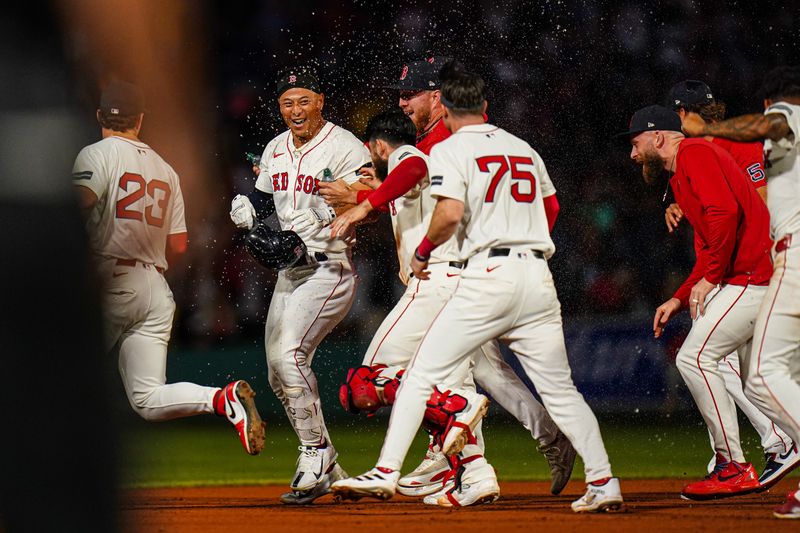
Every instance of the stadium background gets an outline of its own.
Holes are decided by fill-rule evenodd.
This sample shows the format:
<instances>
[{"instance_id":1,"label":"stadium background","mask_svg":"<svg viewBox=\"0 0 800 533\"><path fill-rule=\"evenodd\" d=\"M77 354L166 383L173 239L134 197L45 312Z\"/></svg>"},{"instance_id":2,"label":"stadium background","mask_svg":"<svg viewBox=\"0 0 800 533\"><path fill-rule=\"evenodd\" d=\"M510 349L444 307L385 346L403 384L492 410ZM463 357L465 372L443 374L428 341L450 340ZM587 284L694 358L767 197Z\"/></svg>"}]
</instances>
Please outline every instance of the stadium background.
<instances>
[{"instance_id":1,"label":"stadium background","mask_svg":"<svg viewBox=\"0 0 800 533\"><path fill-rule=\"evenodd\" d=\"M169 378L222 386L233 377L250 379L271 427L265 461L242 457L229 431L208 418L147 426L129 411L112 364L108 369L114 412L123 435L122 481L135 485L287 480L293 468L294 442L281 409L267 385L262 329L275 275L256 266L241 249L241 237L228 221L229 200L236 192L251 190L254 179L243 153L258 151L283 128L274 102L273 81L281 67L303 63L317 70L326 92L326 118L361 135L367 119L377 111L396 104L396 94L381 87L397 75L404 61L433 54L456 57L485 76L490 86L489 120L529 141L544 156L563 208L554 232L557 251L551 265L562 302L571 363L578 387L597 410L617 474L632 476L697 475L709 456L705 431L671 360L688 320L671 325L665 341L652 341L651 312L673 291L692 265L691 232L686 226L669 236L663 224L662 190L645 186L628 156L627 146L612 139L636 108L663 100L668 87L684 78L704 79L734 115L762 108L756 93L762 74L777 64L798 62L798 19L780 2L725 6L680 0L659 3L571 1L537 2L401 2L378 1L289 3L144 2L145 33L152 38L148 50L161 70L142 82L151 102L142 137L176 167L184 184L191 241L189 255L168 273L179 309L170 353ZM4 23L5 34L26 42L25 32L38 32L43 44L33 50L38 92L26 95L7 83L2 93L21 107L41 100L72 114L74 127L69 142L78 148L99 138L93 115L101 79L143 72L132 62L116 63L104 54L103 44L126 39L129 28L112 22L101 36L87 34L83 21L58 9L33 15L41 6L35 2L17 8L31 25ZM314 364L320 378L325 407L346 468L358 472L376 456L383 419L357 420L342 412L334 395L347 367L358 363L371 335L400 292L388 221L360 229L356 260L362 281L353 311L322 345ZM528 438L501 413L494 410L487 424L491 458L505 478L547 476ZM179 77L191 73L181 91L164 94L158 79ZM760 468L756 438L746 423L741 424L749 455ZM198 126L177 136L164 133L176 122ZM20 58L5 52L2 64L19 66Z\"/></svg>"}]
</instances>

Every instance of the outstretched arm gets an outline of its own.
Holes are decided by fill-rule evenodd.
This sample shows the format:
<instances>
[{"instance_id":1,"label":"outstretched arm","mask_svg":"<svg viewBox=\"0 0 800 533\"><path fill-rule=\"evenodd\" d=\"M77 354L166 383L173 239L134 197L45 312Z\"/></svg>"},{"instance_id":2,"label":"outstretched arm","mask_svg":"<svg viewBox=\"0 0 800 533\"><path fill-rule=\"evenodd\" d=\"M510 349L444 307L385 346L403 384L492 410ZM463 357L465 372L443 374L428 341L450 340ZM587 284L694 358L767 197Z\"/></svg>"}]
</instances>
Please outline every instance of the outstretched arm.
<instances>
[{"instance_id":1,"label":"outstretched arm","mask_svg":"<svg viewBox=\"0 0 800 533\"><path fill-rule=\"evenodd\" d=\"M745 115L714 123L706 123L697 113L688 113L683 120L683 129L686 134L693 137L704 136L721 137L740 142L752 142L766 139L777 140L788 136L791 132L785 116L777 113Z\"/></svg>"}]
</instances>

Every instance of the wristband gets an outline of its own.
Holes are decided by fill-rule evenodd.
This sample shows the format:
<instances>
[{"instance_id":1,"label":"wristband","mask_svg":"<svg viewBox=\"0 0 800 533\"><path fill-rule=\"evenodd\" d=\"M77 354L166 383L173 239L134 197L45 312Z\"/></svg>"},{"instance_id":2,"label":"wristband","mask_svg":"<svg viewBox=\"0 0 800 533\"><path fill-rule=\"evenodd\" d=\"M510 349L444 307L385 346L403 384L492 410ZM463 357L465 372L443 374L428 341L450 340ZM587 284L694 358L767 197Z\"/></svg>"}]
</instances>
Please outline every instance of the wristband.
<instances>
[{"instance_id":1,"label":"wristband","mask_svg":"<svg viewBox=\"0 0 800 533\"><path fill-rule=\"evenodd\" d=\"M427 261L430 257L431 253L437 246L426 235L423 239L420 244L415 251L415 256L419 261L423 262Z\"/></svg>"}]
</instances>

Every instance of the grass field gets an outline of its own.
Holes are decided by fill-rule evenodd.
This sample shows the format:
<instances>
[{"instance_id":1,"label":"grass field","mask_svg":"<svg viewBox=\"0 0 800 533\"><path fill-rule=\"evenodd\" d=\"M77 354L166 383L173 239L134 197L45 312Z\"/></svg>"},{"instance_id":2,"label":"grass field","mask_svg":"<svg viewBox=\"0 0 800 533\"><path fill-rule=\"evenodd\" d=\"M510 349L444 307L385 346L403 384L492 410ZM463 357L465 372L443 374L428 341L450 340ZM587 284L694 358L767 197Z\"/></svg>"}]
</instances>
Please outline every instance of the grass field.
<instances>
[{"instance_id":1,"label":"grass field","mask_svg":"<svg viewBox=\"0 0 800 533\"><path fill-rule=\"evenodd\" d=\"M260 456L250 457L244 453L232 428L223 421L208 417L150 425L137 420L129 421L120 460L122 482L125 487L156 487L276 483L288 484L297 457L296 438L290 428L282 421L268 425L266 447ZM702 477L706 463L711 455L707 433L702 425L684 420L678 425L661 416L650 420L615 422L601 420L601 428L615 474L623 478L655 478L672 477L693 479ZM537 453L530 435L522 427L503 422L487 420L483 429L487 444L487 458L495 467L501 480L546 480L549 476L543 457ZM331 435L339 453L340 464L351 474L358 474L372 467L378 455L386 425L386 419L360 419L357 423L332 425ZM763 458L757 437L748 424L742 422L742 439L746 454L759 472L763 465ZM421 432L406 461L405 470L412 470L422 457L426 438ZM582 467L579 461L574 478L582 479Z\"/></svg>"}]
</instances>

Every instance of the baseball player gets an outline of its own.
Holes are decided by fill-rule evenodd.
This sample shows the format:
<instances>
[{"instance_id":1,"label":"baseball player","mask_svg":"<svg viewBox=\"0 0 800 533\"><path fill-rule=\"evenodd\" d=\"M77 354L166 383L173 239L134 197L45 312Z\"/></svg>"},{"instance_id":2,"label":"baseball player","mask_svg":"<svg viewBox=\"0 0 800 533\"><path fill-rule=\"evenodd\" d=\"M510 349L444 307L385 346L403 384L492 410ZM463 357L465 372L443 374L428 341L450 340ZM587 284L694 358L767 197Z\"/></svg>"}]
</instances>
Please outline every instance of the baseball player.
<instances>
[{"instance_id":1,"label":"baseball player","mask_svg":"<svg viewBox=\"0 0 800 533\"><path fill-rule=\"evenodd\" d=\"M232 200L231 219L240 228L252 228L257 219L263 219L275 212L282 229L295 231L307 245L308 254L303 263L279 272L266 321L265 342L270 385L282 403L300 442L296 472L290 484L292 491L283 495L282 500L286 504L307 503L328 492L331 481L345 475L337 463L337 454L324 422L317 383L311 364L316 348L328 333L344 318L354 301L357 279L351 258L352 239L331 238L329 225L336 215L318 193L319 181L327 176L358 186L356 171L369 161L369 154L363 143L345 129L323 119L324 96L318 80L305 70L291 70L280 74L276 89L277 103L288 130L271 140L264 149L254 190L247 195L238 195Z\"/></svg>"},{"instance_id":2,"label":"baseball player","mask_svg":"<svg viewBox=\"0 0 800 533\"><path fill-rule=\"evenodd\" d=\"M462 264L458 261L458 251L455 237L437 249L431 260L431 280L414 279L411 275L410 262L415 247L424 235L435 203L431 196L427 168L427 156L413 146L415 132L414 123L400 110L381 113L373 118L367 129L373 164L381 175L389 174L379 188L362 203L337 218L332 225L332 233L348 233L350 225L364 219L373 210L389 203L401 268L400 277L407 286L406 292L378 329L360 367L350 371L341 396L346 409L374 411L394 401L394 390L399 384L401 375L435 314L457 285ZM550 461L553 480L552 492L558 495L568 480L576 454L566 438L557 428L541 405L503 359L496 341L491 341L472 355L474 379L502 405L506 405L541 442L540 450ZM488 500L488 494L477 492L483 485L463 482L457 488L458 476L444 477L451 467L441 449L432 444L422 466L399 481L398 489L402 494L412 496L442 493L425 499L428 503L452 506L454 501L460 506ZM474 480L473 471L480 468L494 479L494 471L484 468L482 435L479 424L475 429L476 443L481 452L462 457L461 479ZM466 364L460 370L468 373L470 367ZM450 482L444 488L441 479L446 479ZM496 482L488 488L498 491Z\"/></svg>"},{"instance_id":3,"label":"baseball player","mask_svg":"<svg viewBox=\"0 0 800 533\"><path fill-rule=\"evenodd\" d=\"M696 113L685 116L683 127L687 134L695 136L713 135L739 142L764 141L767 164L768 200L771 233L775 243L772 253L774 266L768 289L755 324L752 352L743 361L746 395L793 438L795 443L800 441L800 387L797 370L800 366L800 311L797 294L800 283L800 239L796 238L800 228L800 97L800 67L781 66L766 74L762 89L765 110L763 114L746 115L715 123L705 123ZM782 505L774 510L775 517L800 519L800 491L791 491Z\"/></svg>"},{"instance_id":4,"label":"baseball player","mask_svg":"<svg viewBox=\"0 0 800 533\"><path fill-rule=\"evenodd\" d=\"M742 358L750 348L756 314L766 291L771 269L768 253L771 244L768 231L769 215L763 202L729 152L703 139L685 139L680 130L680 118L673 111L661 106L650 106L635 112L626 133L632 145L630 157L643 167L644 180L651 183L659 179L666 170L672 173L669 185L684 215L694 228L697 260L691 273L673 297L656 309L653 326L656 339L660 336L666 323L678 312L688 307L694 323L676 358L676 363L712 435L717 458L715 469L704 480L686 485L681 493L684 498L702 500L745 494L760 489L760 484L752 464L745 462L740 443L735 404L727 393L724 379L719 370L719 360L736 349Z\"/></svg>"},{"instance_id":5,"label":"baseball player","mask_svg":"<svg viewBox=\"0 0 800 533\"><path fill-rule=\"evenodd\" d=\"M442 81L441 100L445 107L443 119L452 136L432 148L429 167L432 194L438 200L428 228L410 263L415 279L429 280L434 272L427 270L433 252L458 232L459 260L466 263L452 296L442 306L422 340L402 380L392 412L388 432L376 468L361 476L336 482L332 489L342 497L358 498L364 496L388 498L395 493L402 463L421 420L432 385L447 379L475 349L496 337L508 342L532 380L554 422L562 429L584 460L588 484L586 494L571 505L575 512L604 511L621 507L622 501L618 478L613 478L595 417L572 383L564 342L559 304L546 260L553 252L542 195L553 188L541 158L527 143L484 121L486 87L482 79L474 73L458 72ZM466 429L455 425L445 435L444 446L462 437Z\"/></svg>"},{"instance_id":6,"label":"baseball player","mask_svg":"<svg viewBox=\"0 0 800 533\"><path fill-rule=\"evenodd\" d=\"M75 161L72 176L87 218L87 228L103 289L107 350L119 347L119 369L128 399L134 410L147 421L160 421L206 413L224 416L234 425L247 452L256 456L264 446L264 426L254 404L254 392L245 380L234 381L222 389L187 383L166 384L167 345L170 337L175 305L171 291L163 275L168 266L165 251L178 255L186 251L187 239L182 192L177 174L151 147L138 139L143 120L144 102L141 90L133 84L116 81L104 88L96 115L102 129L102 140L82 149Z\"/></svg>"},{"instance_id":7,"label":"baseball player","mask_svg":"<svg viewBox=\"0 0 800 533\"><path fill-rule=\"evenodd\" d=\"M790 471L800 465L800 456L796 446L786 434L751 402L744 395L742 383L739 356L734 353L722 358L719 363L719 370L725 381L726 391L746 416L759 434L765 457L765 469L759 477L761 489L765 490L771 487ZM674 108L682 119L688 112L696 112L707 122L718 122L724 119L725 103L715 99L709 87L700 80L688 80L677 84L671 88L668 99L668 107ZM767 192L763 160L763 146L761 142L741 143L718 137L706 136L706 140L729 152L739 166L747 175L761 198L766 202ZM671 233L675 229L684 215L677 203L672 203L666 210L665 216L668 229ZM715 454L709 464L707 471L712 472L716 464Z\"/></svg>"}]
</instances>

